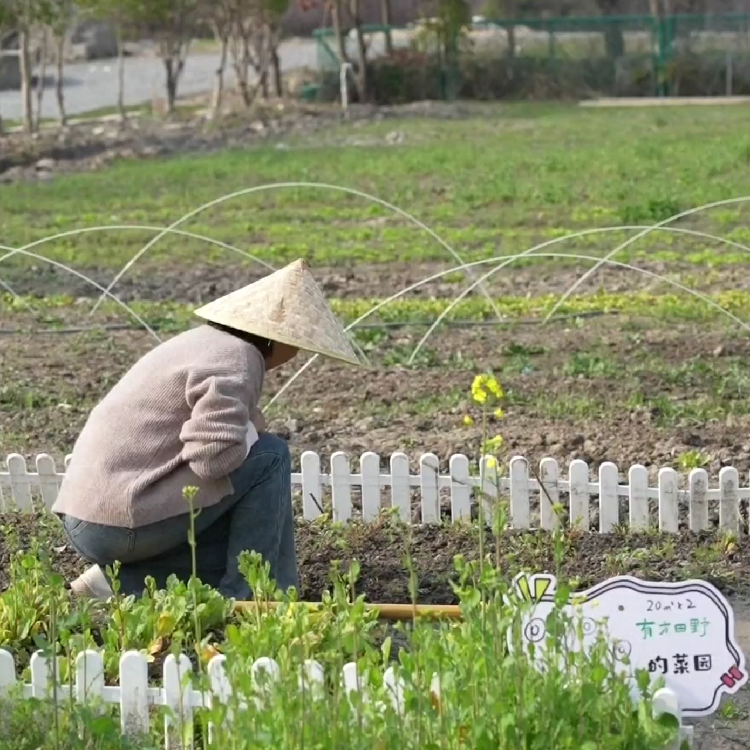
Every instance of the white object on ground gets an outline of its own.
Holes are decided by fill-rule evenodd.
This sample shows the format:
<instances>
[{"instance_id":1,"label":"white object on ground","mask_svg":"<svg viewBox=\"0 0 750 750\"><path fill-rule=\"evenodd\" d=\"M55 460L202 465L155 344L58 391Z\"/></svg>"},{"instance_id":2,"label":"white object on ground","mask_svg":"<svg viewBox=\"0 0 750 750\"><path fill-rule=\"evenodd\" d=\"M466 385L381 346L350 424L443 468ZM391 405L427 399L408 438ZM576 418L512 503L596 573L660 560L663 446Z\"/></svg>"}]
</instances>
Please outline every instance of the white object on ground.
<instances>
[{"instance_id":1,"label":"white object on ground","mask_svg":"<svg viewBox=\"0 0 750 750\"><path fill-rule=\"evenodd\" d=\"M105 600L113 596L113 591L102 569L97 565L93 565L74 581L71 584L72 591L78 596Z\"/></svg>"},{"instance_id":2,"label":"white object on ground","mask_svg":"<svg viewBox=\"0 0 750 750\"><path fill-rule=\"evenodd\" d=\"M340 68L340 88L341 104L343 109L347 111L349 104L349 93L347 76L352 70L352 63L343 63Z\"/></svg>"}]
</instances>

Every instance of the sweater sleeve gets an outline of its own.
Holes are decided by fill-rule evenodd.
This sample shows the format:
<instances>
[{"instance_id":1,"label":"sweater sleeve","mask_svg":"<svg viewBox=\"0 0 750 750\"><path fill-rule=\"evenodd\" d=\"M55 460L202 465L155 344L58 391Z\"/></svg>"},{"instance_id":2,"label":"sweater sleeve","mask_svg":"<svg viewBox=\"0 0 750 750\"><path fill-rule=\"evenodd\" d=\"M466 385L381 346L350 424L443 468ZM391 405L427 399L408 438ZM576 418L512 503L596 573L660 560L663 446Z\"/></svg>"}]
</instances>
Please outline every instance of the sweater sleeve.
<instances>
[{"instance_id":1,"label":"sweater sleeve","mask_svg":"<svg viewBox=\"0 0 750 750\"><path fill-rule=\"evenodd\" d=\"M183 425L180 436L183 443L183 457L198 477L208 480L224 477L240 467L247 455L248 424L251 411L255 408L260 390L252 367L199 372L191 374L186 385L186 394L191 413L190 419Z\"/></svg>"}]
</instances>

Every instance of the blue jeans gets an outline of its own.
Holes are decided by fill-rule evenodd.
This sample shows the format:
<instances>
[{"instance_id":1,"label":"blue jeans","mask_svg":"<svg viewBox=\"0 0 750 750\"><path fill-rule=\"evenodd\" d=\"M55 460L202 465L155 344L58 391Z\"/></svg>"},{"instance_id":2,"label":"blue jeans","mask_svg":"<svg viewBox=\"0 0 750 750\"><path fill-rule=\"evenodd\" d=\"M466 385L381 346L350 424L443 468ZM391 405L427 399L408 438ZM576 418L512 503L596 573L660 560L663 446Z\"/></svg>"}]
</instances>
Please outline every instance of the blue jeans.
<instances>
[{"instance_id":1,"label":"blue jeans","mask_svg":"<svg viewBox=\"0 0 750 750\"><path fill-rule=\"evenodd\" d=\"M197 575L200 580L216 588L227 597L248 601L252 594L247 582L238 569L238 555L244 551L257 551L270 566L271 576L282 591L298 585L294 524L291 496L291 462L287 443L274 435L262 433L242 465L230 475L234 492L215 505L202 509L195 520ZM191 549L187 541L190 526L188 513L138 528L128 529L87 522L67 516L62 520L70 545L87 561L104 566L120 561L119 579L123 595L143 593L146 576L153 576L159 588L164 588L169 574L187 582L192 573Z\"/></svg>"}]
</instances>

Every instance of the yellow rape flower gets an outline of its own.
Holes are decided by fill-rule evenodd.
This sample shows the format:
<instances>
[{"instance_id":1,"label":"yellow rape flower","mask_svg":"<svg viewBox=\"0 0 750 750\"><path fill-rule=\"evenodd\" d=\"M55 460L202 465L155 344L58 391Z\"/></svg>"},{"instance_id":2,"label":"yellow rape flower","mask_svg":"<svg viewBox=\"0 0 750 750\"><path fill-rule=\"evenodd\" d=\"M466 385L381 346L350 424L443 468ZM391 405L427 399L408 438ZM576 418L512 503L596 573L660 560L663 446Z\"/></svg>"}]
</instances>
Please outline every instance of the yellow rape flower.
<instances>
[{"instance_id":1,"label":"yellow rape flower","mask_svg":"<svg viewBox=\"0 0 750 750\"><path fill-rule=\"evenodd\" d=\"M474 419L469 415L465 415L463 418L462 422L464 426L469 427L474 425Z\"/></svg>"},{"instance_id":2,"label":"yellow rape flower","mask_svg":"<svg viewBox=\"0 0 750 750\"><path fill-rule=\"evenodd\" d=\"M504 412L502 409L498 408L493 412L493 416L497 419L501 419L505 416Z\"/></svg>"},{"instance_id":3,"label":"yellow rape flower","mask_svg":"<svg viewBox=\"0 0 750 750\"><path fill-rule=\"evenodd\" d=\"M475 402L482 405L490 401L497 401L503 397L503 389L495 376L488 374L481 374L474 377L471 389L472 397Z\"/></svg>"},{"instance_id":4,"label":"yellow rape flower","mask_svg":"<svg viewBox=\"0 0 750 750\"><path fill-rule=\"evenodd\" d=\"M487 401L487 393L483 389L472 386L472 397L475 402L482 405Z\"/></svg>"},{"instance_id":5,"label":"yellow rape flower","mask_svg":"<svg viewBox=\"0 0 750 750\"><path fill-rule=\"evenodd\" d=\"M497 461L494 457L490 456L489 455L486 459L485 463L485 467L490 470L495 469L497 466Z\"/></svg>"},{"instance_id":6,"label":"yellow rape flower","mask_svg":"<svg viewBox=\"0 0 750 750\"><path fill-rule=\"evenodd\" d=\"M494 437L486 440L484 444L483 449L485 453L493 453L497 451L502 447L503 443L503 439L501 435L497 435Z\"/></svg>"}]
</instances>

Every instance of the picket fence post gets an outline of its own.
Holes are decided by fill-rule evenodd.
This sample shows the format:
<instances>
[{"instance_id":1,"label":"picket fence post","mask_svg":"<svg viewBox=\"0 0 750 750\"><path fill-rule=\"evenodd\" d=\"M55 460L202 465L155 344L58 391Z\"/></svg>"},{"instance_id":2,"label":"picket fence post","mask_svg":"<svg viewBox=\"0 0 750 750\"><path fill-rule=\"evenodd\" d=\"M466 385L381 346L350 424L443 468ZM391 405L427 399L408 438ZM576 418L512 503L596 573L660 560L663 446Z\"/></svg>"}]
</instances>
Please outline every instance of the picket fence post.
<instances>
[{"instance_id":1,"label":"picket fence post","mask_svg":"<svg viewBox=\"0 0 750 750\"><path fill-rule=\"evenodd\" d=\"M163 670L163 681L164 705L168 709L164 717L165 743L165 750L185 750L192 745L193 719L192 692L189 681L192 670L192 665L189 659L185 654L180 654L178 658L171 654L165 658Z\"/></svg>"},{"instance_id":2,"label":"picket fence post","mask_svg":"<svg viewBox=\"0 0 750 750\"><path fill-rule=\"evenodd\" d=\"M739 533L740 523L738 490L739 484L739 475L737 469L730 467L724 467L720 470L719 481L721 497L719 508L719 523L721 528L734 533Z\"/></svg>"},{"instance_id":3,"label":"picket fence post","mask_svg":"<svg viewBox=\"0 0 750 750\"><path fill-rule=\"evenodd\" d=\"M124 735L145 735L149 729L148 680L148 665L146 660L140 652L131 650L122 654L119 661L120 704L121 718L121 730Z\"/></svg>"},{"instance_id":4,"label":"picket fence post","mask_svg":"<svg viewBox=\"0 0 750 750\"><path fill-rule=\"evenodd\" d=\"M681 719L681 714L678 696L671 690L667 688L662 688L653 693L652 714L657 719L662 715L667 714L677 717L679 724L679 731L678 735L670 744L666 750L680 750L684 747L686 742L688 748L692 748L693 734L693 727L683 725Z\"/></svg>"},{"instance_id":5,"label":"picket fence post","mask_svg":"<svg viewBox=\"0 0 750 750\"><path fill-rule=\"evenodd\" d=\"M31 487L24 457L18 454L10 454L7 459L8 472L10 479L10 485L13 501L13 505L17 510L22 511L30 510L32 506L31 499Z\"/></svg>"},{"instance_id":6,"label":"picket fence post","mask_svg":"<svg viewBox=\"0 0 750 750\"><path fill-rule=\"evenodd\" d=\"M542 528L550 530L558 528L560 523L555 507L559 502L559 469L557 461L552 458L544 458L540 463L540 469L539 476L541 481L540 494L540 522Z\"/></svg>"},{"instance_id":7,"label":"picket fence post","mask_svg":"<svg viewBox=\"0 0 750 750\"><path fill-rule=\"evenodd\" d=\"M569 467L570 525L588 531L590 523L589 490L589 467L585 461L578 459L572 461Z\"/></svg>"},{"instance_id":8,"label":"picket fence post","mask_svg":"<svg viewBox=\"0 0 750 750\"><path fill-rule=\"evenodd\" d=\"M374 520L380 515L381 509L380 464L380 458L378 454L367 451L360 457L360 471L362 479L362 518L365 522Z\"/></svg>"},{"instance_id":9,"label":"picket fence post","mask_svg":"<svg viewBox=\"0 0 750 750\"><path fill-rule=\"evenodd\" d=\"M491 456L484 456L481 460L480 476L477 480L479 488L479 496L478 500L482 505L483 512L485 521L488 525L492 523L494 508L495 510L495 503L499 496L498 468L495 458ZM510 523L513 524L512 511L511 512Z\"/></svg>"},{"instance_id":10,"label":"picket fence post","mask_svg":"<svg viewBox=\"0 0 750 750\"><path fill-rule=\"evenodd\" d=\"M693 532L699 532L708 527L709 519L707 494L708 488L708 475L705 469L699 468L691 471L689 477L689 489L690 497L689 518L690 530Z\"/></svg>"},{"instance_id":11,"label":"picket fence post","mask_svg":"<svg viewBox=\"0 0 750 750\"><path fill-rule=\"evenodd\" d=\"M30 660L31 682L31 693L33 698L40 699L44 699L50 697L57 698L58 686L52 682L52 671L50 662L40 651L33 653ZM48 695L48 691L52 691L52 696Z\"/></svg>"},{"instance_id":12,"label":"picket fence post","mask_svg":"<svg viewBox=\"0 0 750 750\"><path fill-rule=\"evenodd\" d=\"M313 520L322 515L322 487L319 455L311 451L306 451L301 455L302 495L303 515L305 519Z\"/></svg>"},{"instance_id":13,"label":"picket fence post","mask_svg":"<svg viewBox=\"0 0 750 750\"><path fill-rule=\"evenodd\" d=\"M300 690L303 694L307 694L314 700L320 700L326 697L325 675L322 665L315 660L309 659L304 662L300 668L299 677L299 684Z\"/></svg>"},{"instance_id":14,"label":"picket fence post","mask_svg":"<svg viewBox=\"0 0 750 750\"><path fill-rule=\"evenodd\" d=\"M439 522L440 518L439 483L439 459L434 453L423 454L420 460L421 513L421 521L426 524Z\"/></svg>"},{"instance_id":15,"label":"picket fence post","mask_svg":"<svg viewBox=\"0 0 750 750\"><path fill-rule=\"evenodd\" d=\"M397 452L391 455L390 461L391 483L391 507L396 510L400 521L407 523L411 520L411 495L409 457L402 452Z\"/></svg>"},{"instance_id":16,"label":"picket fence post","mask_svg":"<svg viewBox=\"0 0 750 750\"><path fill-rule=\"evenodd\" d=\"M273 659L266 657L261 657L254 662L251 668L251 673L255 690L255 704L259 709L269 700L273 684L277 682L280 678L280 669L278 663Z\"/></svg>"},{"instance_id":17,"label":"picket fence post","mask_svg":"<svg viewBox=\"0 0 750 750\"><path fill-rule=\"evenodd\" d=\"M17 683L15 671L15 662L11 653L0 646L0 699L7 695L15 688Z\"/></svg>"},{"instance_id":18,"label":"picket fence post","mask_svg":"<svg viewBox=\"0 0 750 750\"><path fill-rule=\"evenodd\" d=\"M36 457L36 470L39 478L38 481L43 505L47 510L51 509L58 495L59 487L55 463L53 458L46 454L41 454Z\"/></svg>"},{"instance_id":19,"label":"picket fence post","mask_svg":"<svg viewBox=\"0 0 750 750\"><path fill-rule=\"evenodd\" d=\"M658 483L659 499L658 497L659 530L663 532L678 532L678 478L674 469L670 468L663 468L659 470Z\"/></svg>"},{"instance_id":20,"label":"picket fence post","mask_svg":"<svg viewBox=\"0 0 750 750\"><path fill-rule=\"evenodd\" d=\"M471 481L469 459L464 455L453 455L450 460L449 471L452 478L451 485L451 520L455 522L461 520L469 520L471 516L471 503L473 488Z\"/></svg>"},{"instance_id":21,"label":"picket fence post","mask_svg":"<svg viewBox=\"0 0 750 750\"><path fill-rule=\"evenodd\" d=\"M605 462L600 465L599 472L599 533L610 533L619 523L618 468L613 462Z\"/></svg>"},{"instance_id":22,"label":"picket fence post","mask_svg":"<svg viewBox=\"0 0 750 750\"><path fill-rule=\"evenodd\" d=\"M628 474L629 494L629 526L634 531L644 531L648 529L650 524L648 497L648 473L646 467L641 465L633 465L630 469Z\"/></svg>"},{"instance_id":23,"label":"picket fence post","mask_svg":"<svg viewBox=\"0 0 750 750\"><path fill-rule=\"evenodd\" d=\"M530 527L529 479L529 472L528 461L524 457L516 456L510 460L509 468L510 496L510 521L512 528L523 529ZM497 475L496 468L493 475Z\"/></svg>"},{"instance_id":24,"label":"picket fence post","mask_svg":"<svg viewBox=\"0 0 750 750\"><path fill-rule=\"evenodd\" d=\"M347 454L343 452L335 452L331 458L331 481L332 503L332 517L335 522L346 523L352 518L351 477L350 461Z\"/></svg>"},{"instance_id":25,"label":"picket fence post","mask_svg":"<svg viewBox=\"0 0 750 750\"><path fill-rule=\"evenodd\" d=\"M231 686L226 671L226 656L222 654L213 657L208 664L207 671L211 693L210 694L211 707L218 703L224 706L226 712L225 717L227 722L231 722L233 717L233 712L231 706L229 706L232 694ZM209 734L209 742L213 742L215 729L212 721L208 726Z\"/></svg>"},{"instance_id":26,"label":"picket fence post","mask_svg":"<svg viewBox=\"0 0 750 750\"><path fill-rule=\"evenodd\" d=\"M76 674L75 691L76 699L81 703L101 701L103 697L104 681L104 662L100 653L92 650L84 650L76 656Z\"/></svg>"}]
</instances>

